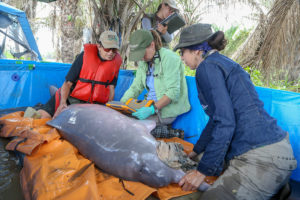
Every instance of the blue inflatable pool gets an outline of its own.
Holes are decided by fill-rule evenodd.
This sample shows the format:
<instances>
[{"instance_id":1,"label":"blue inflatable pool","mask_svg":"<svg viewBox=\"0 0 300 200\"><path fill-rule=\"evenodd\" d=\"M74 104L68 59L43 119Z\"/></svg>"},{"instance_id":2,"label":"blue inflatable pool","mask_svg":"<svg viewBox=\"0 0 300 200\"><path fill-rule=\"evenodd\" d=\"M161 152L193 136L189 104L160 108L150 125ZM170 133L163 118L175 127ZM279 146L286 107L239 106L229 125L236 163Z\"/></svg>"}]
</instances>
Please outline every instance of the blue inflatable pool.
<instances>
[{"instance_id":1,"label":"blue inflatable pool","mask_svg":"<svg viewBox=\"0 0 300 200\"><path fill-rule=\"evenodd\" d=\"M0 72L1 76L0 83L0 91L1 95L0 102L0 109L28 106L32 106L38 103L45 103L50 97L49 86L53 85L59 88L62 84L65 76L70 68L70 64L54 63L46 63L30 61L0 60ZM274 117L278 120L278 124L285 130L289 132L292 145L296 159L300 163L300 100L300 94L296 93L271 89L259 87L256 87L258 94L265 105L265 109ZM197 95L197 91L194 77L186 77L189 91L189 97L192 108L189 112L179 116L173 124L173 128L179 128L185 130L185 140L195 144L207 122L208 118L205 114L200 105ZM120 100L123 94L128 88L132 82L134 77L134 71L120 70L118 82L116 89L115 100ZM293 173L291 178L300 182L300 164ZM140 97L142 99L143 93Z\"/></svg>"}]
</instances>

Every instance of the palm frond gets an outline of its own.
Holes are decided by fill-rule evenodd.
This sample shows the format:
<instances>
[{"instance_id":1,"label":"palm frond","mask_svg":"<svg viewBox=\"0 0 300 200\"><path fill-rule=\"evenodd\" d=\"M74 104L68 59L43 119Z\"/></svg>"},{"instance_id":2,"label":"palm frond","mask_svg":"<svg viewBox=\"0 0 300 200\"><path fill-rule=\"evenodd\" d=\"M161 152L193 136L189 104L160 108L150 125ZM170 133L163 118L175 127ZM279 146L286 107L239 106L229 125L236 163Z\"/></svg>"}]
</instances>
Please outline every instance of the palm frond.
<instances>
[{"instance_id":1,"label":"palm frond","mask_svg":"<svg viewBox=\"0 0 300 200\"><path fill-rule=\"evenodd\" d=\"M276 0L272 8L267 15L266 19L262 19L252 34L246 42L241 48L242 50L238 51L232 58L237 59L243 66L254 66L262 69L267 76L272 76L276 71L276 75L284 77L288 75L290 81L299 78L299 69L300 63L299 59L300 55L300 25L299 21L300 17L300 8L298 0Z\"/></svg>"}]
</instances>

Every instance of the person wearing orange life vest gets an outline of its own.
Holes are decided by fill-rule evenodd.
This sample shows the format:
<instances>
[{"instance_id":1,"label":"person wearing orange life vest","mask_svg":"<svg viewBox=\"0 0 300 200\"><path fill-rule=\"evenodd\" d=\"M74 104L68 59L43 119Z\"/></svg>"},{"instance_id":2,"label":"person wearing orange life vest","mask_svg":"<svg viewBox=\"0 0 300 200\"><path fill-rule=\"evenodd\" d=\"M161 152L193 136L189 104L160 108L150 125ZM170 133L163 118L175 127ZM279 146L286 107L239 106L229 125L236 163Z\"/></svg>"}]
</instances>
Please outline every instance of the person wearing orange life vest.
<instances>
[{"instance_id":1,"label":"person wearing orange life vest","mask_svg":"<svg viewBox=\"0 0 300 200\"><path fill-rule=\"evenodd\" d=\"M119 40L116 33L112 31L105 31L100 35L99 44L84 44L84 51L77 56L71 67L61 88L50 99L50 100L37 111L41 114L42 118L47 118L56 117L67 105L77 103L93 103L104 104L113 99L114 95L114 89L116 85L119 69L122 63L122 59L118 52L119 46Z\"/></svg>"}]
</instances>

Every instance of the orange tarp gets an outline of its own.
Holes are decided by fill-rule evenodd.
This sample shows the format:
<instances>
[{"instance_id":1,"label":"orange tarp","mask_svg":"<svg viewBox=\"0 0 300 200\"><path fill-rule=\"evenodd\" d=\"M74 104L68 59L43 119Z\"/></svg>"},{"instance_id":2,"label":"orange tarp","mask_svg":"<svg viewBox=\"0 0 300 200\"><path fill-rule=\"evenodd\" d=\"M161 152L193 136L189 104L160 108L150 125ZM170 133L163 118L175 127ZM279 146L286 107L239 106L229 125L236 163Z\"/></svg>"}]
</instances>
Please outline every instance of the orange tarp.
<instances>
[{"instance_id":1,"label":"orange tarp","mask_svg":"<svg viewBox=\"0 0 300 200\"><path fill-rule=\"evenodd\" d=\"M18 151L28 154L24 160L24 166L21 172L21 183L24 196L26 200L35 199L40 199L44 200L53 199L70 199L74 200L78 199L120 200L118 199L143 200L153 194L163 200L192 193L183 191L177 184L171 184L162 188L153 188L138 182L126 181L105 173L94 167L93 163L82 156L74 146L67 141L62 139L56 129L46 125L46 122L50 119L41 119L23 118L24 112L16 112L0 118L0 122L3 126L0 132L0 137L8 137L17 136L5 148L9 150L14 150L16 146ZM193 145L178 138L165 139L166 142L178 142L184 145L184 150L188 153L192 151Z\"/></svg>"},{"instance_id":2,"label":"orange tarp","mask_svg":"<svg viewBox=\"0 0 300 200\"><path fill-rule=\"evenodd\" d=\"M39 146L45 142L49 142L56 139L60 138L59 132L55 129L45 124L50 119L43 119L23 118L24 112L20 111L21 112L17 112L10 114L6 115L0 118L0 124L4 124L0 132L0 137L12 137L16 136L17 138L13 139L6 147L7 150L14 150L17 145L16 151L17 150L28 155L30 155L35 148Z\"/></svg>"}]
</instances>

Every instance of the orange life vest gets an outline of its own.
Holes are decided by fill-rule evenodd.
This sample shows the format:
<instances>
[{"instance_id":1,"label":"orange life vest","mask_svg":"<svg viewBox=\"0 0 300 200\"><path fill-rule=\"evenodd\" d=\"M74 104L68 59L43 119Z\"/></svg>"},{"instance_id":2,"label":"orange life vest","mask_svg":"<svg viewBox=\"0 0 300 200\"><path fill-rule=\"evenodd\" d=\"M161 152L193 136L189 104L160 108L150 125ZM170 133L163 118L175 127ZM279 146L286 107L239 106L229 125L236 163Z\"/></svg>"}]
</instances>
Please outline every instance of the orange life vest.
<instances>
[{"instance_id":1,"label":"orange life vest","mask_svg":"<svg viewBox=\"0 0 300 200\"><path fill-rule=\"evenodd\" d=\"M96 45L92 44L85 44L84 46L83 65L80 73L79 78L74 89L70 95L71 96L78 99L92 103L96 102L99 103L107 103L109 99L109 95L110 91L108 85L112 82L114 78L118 73L120 67L122 63L122 58L117 52L113 60L107 61L101 61L98 55L98 49Z\"/></svg>"}]
</instances>

